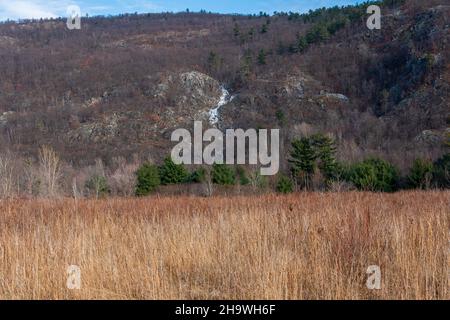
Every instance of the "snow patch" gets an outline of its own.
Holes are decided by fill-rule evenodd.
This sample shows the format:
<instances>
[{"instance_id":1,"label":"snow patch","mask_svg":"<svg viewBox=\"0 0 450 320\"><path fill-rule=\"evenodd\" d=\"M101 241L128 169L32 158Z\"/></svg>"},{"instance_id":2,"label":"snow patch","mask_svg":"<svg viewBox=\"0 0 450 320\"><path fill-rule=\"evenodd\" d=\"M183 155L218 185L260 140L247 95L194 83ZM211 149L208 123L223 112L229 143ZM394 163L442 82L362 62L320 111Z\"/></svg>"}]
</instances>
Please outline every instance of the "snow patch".
<instances>
[{"instance_id":1,"label":"snow patch","mask_svg":"<svg viewBox=\"0 0 450 320\"><path fill-rule=\"evenodd\" d=\"M222 86L221 87L222 94L219 101L215 107L209 111L209 121L211 125L214 125L218 123L219 119L219 109L223 106L230 102L234 99L234 96L231 96L229 92Z\"/></svg>"}]
</instances>

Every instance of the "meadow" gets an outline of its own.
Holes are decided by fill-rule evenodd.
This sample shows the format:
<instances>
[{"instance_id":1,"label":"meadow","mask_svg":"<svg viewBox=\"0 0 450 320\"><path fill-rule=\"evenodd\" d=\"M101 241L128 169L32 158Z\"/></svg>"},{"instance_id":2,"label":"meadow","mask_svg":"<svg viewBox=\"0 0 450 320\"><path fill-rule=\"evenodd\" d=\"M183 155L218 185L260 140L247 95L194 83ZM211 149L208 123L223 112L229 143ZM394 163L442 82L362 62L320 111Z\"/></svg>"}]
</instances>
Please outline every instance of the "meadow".
<instances>
[{"instance_id":1,"label":"meadow","mask_svg":"<svg viewBox=\"0 0 450 320\"><path fill-rule=\"evenodd\" d=\"M393 194L359 193L298 193L285 196L273 195L222 197L181 197L116 198L101 200L75 200L13 199L0 201L0 299L448 299L450 191L406 191ZM368 290L366 269L371 265L380 266L382 282L380 290ZM67 289L67 267L75 264L81 269L81 289Z\"/></svg>"}]
</instances>

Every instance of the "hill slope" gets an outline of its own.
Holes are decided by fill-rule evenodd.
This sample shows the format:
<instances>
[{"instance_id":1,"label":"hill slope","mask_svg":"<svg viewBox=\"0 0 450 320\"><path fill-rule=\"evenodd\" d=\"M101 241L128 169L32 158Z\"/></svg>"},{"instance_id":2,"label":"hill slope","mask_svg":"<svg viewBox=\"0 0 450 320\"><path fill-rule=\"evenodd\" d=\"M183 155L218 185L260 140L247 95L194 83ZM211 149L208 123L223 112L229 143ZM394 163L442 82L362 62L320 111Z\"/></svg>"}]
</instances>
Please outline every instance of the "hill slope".
<instances>
[{"instance_id":1,"label":"hill slope","mask_svg":"<svg viewBox=\"0 0 450 320\"><path fill-rule=\"evenodd\" d=\"M436 158L444 152L443 142L448 135L450 78L449 24L450 8L439 1L406 1L403 5L383 7L382 29L370 31L365 27L366 6L323 9L304 15L281 13L271 16L233 16L201 13L126 15L108 18L96 17L82 20L82 30L68 31L63 20L0 24L0 143L2 149L10 149L25 155L35 155L39 145L50 144L69 162L77 166L92 164L100 156L107 164L113 156L163 158L171 149L170 134L175 127L192 128L193 119L209 123L210 112L223 98L223 87L232 95L219 110L217 127L225 129L230 127L281 128L286 146L293 137L314 132L331 133L337 138L341 160L353 161L372 154L381 155L404 168L417 156Z\"/></svg>"}]
</instances>

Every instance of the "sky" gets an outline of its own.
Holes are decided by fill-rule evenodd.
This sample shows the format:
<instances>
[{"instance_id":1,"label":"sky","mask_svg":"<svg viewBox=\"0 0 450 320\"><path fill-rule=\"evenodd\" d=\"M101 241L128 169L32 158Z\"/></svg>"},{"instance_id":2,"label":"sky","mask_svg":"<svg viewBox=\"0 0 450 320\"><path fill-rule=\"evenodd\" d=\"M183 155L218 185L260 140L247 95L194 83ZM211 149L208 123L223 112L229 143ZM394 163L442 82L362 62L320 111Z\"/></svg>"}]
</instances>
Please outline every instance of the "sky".
<instances>
[{"instance_id":1,"label":"sky","mask_svg":"<svg viewBox=\"0 0 450 320\"><path fill-rule=\"evenodd\" d=\"M337 5L343 5L354 4L363 0L247 0L0 0L0 21L8 20L67 17L67 8L71 5L78 5L81 10L82 16L89 14L90 16L97 15L113 15L121 13L132 13L136 12L140 13L167 12L167 11L176 12L184 11L188 8L192 11L199 11L203 9L207 11L222 13L240 13L244 14L264 12L271 13L275 11L286 11L305 12L312 9Z\"/></svg>"}]
</instances>

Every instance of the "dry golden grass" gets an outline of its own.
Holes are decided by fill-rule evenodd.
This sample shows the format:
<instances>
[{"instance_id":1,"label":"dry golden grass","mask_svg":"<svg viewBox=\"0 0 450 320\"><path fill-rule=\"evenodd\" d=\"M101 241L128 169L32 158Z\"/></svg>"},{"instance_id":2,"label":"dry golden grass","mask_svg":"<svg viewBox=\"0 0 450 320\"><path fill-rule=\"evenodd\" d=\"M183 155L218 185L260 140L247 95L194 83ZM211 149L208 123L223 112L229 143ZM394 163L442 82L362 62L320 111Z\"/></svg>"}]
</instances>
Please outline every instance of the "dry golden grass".
<instances>
[{"instance_id":1,"label":"dry golden grass","mask_svg":"<svg viewBox=\"0 0 450 320\"><path fill-rule=\"evenodd\" d=\"M395 194L375 194L363 193L325 194L315 193L280 196L273 195L227 198L168 198L89 200L78 201L70 200L10 200L0 202L0 299L303 299L448 299L448 272L450 192L403 192ZM369 265L380 265L382 273L382 290L366 289L366 270ZM66 289L67 267L74 264L81 267L82 286L80 290Z\"/></svg>"}]
</instances>

